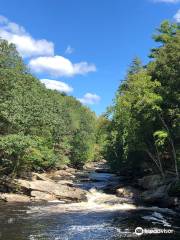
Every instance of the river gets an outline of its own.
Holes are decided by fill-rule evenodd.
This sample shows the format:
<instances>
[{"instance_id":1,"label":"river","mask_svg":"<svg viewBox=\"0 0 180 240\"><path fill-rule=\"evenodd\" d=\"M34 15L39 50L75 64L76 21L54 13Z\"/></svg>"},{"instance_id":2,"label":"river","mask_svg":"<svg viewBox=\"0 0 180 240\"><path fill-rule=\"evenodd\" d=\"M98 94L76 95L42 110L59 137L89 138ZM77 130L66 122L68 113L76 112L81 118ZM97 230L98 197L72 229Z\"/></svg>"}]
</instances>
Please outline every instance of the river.
<instances>
[{"instance_id":1,"label":"river","mask_svg":"<svg viewBox=\"0 0 180 240\"><path fill-rule=\"evenodd\" d=\"M51 202L44 204L35 203L27 204L0 204L0 239L5 240L109 240L132 239L157 239L180 240L180 218L179 214L169 209L159 208L155 206L151 207L139 206L136 205L130 200L119 198L114 195L103 192L103 189L110 183L117 181L117 177L112 174L106 173L89 172L89 180L83 179L79 179L76 184L76 185L89 191L87 195L88 201L86 202L65 204L60 202ZM139 227L143 228L141 229L135 234L135 228ZM157 233L157 231L166 231L169 233ZM153 230L151 234L146 230Z\"/></svg>"}]
</instances>

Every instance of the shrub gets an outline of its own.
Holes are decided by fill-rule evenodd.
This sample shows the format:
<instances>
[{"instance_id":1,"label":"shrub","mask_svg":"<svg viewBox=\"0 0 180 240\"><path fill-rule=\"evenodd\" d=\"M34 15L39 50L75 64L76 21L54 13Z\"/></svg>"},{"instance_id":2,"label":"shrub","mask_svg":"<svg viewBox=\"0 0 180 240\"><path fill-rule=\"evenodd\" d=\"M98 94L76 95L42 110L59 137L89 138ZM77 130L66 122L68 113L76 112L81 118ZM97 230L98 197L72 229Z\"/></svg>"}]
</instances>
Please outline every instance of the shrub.
<instances>
[{"instance_id":1,"label":"shrub","mask_svg":"<svg viewBox=\"0 0 180 240\"><path fill-rule=\"evenodd\" d=\"M36 170L45 170L51 167L54 167L58 159L53 150L49 145L51 145L45 139L37 137L33 138L29 136L25 136L22 134L12 134L6 136L0 137L0 172L4 174L9 174L13 176L19 176L21 172L25 171Z\"/></svg>"}]
</instances>

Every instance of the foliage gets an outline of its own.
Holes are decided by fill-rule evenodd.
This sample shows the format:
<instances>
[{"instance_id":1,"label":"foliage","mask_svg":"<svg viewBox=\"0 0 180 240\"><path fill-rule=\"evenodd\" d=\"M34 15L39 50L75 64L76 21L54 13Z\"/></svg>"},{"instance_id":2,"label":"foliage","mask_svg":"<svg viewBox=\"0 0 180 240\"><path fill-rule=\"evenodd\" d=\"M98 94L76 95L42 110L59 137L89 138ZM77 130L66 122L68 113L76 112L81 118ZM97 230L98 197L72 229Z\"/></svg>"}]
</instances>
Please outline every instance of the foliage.
<instances>
[{"instance_id":1,"label":"foliage","mask_svg":"<svg viewBox=\"0 0 180 240\"><path fill-rule=\"evenodd\" d=\"M140 172L146 170L145 168L152 168L155 172L159 171L164 178L166 170L173 172L178 179L178 156L180 141L180 96L179 92L180 86L180 30L178 25L164 21L158 30L158 34L154 35L155 41L162 43L159 47L151 50L151 58L154 58L146 66L142 66L140 61L137 57L132 64L125 79L120 86L115 97L114 103L109 112L109 133L106 142L106 151L105 155L112 167L117 170L126 168L132 171Z\"/></svg>"},{"instance_id":2,"label":"foliage","mask_svg":"<svg viewBox=\"0 0 180 240\"><path fill-rule=\"evenodd\" d=\"M11 135L7 135L0 138L0 157L1 169L7 173L5 174L20 175L23 171L34 170L38 170L47 169L55 166L55 165L57 158L53 150L49 145L45 139L37 138L37 137L33 139L29 136L25 136L22 134L9 134Z\"/></svg>"},{"instance_id":3,"label":"foliage","mask_svg":"<svg viewBox=\"0 0 180 240\"><path fill-rule=\"evenodd\" d=\"M101 116L98 117L96 123L96 138L95 153L95 160L98 160L103 159L106 152L108 137L110 121L108 120L106 116L101 115Z\"/></svg>"},{"instance_id":4,"label":"foliage","mask_svg":"<svg viewBox=\"0 0 180 240\"><path fill-rule=\"evenodd\" d=\"M7 41L1 40L0 43L0 132L1 144L0 148L1 156L1 168L5 168L4 173L11 174L9 173L17 174L23 169L27 167L31 170L43 170L53 167L57 167L65 163L76 165L81 165L88 161L93 160L94 155L95 133L95 127L96 116L90 110L74 98L58 92L46 89L44 85L36 78L32 75L26 67L13 44L8 44Z\"/></svg>"}]
</instances>

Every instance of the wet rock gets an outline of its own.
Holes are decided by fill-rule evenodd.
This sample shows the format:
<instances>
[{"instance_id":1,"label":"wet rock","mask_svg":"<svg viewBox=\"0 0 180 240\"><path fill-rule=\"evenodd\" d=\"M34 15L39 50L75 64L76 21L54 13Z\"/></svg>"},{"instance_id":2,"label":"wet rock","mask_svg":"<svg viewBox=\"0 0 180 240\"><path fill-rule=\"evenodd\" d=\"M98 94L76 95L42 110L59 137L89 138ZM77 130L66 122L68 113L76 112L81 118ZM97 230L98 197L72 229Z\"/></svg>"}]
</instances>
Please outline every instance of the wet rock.
<instances>
[{"instance_id":1,"label":"wet rock","mask_svg":"<svg viewBox=\"0 0 180 240\"><path fill-rule=\"evenodd\" d=\"M106 193L112 194L116 194L116 190L119 188L123 187L124 185L123 184L115 183L111 183L107 184L107 185L103 187L103 191Z\"/></svg>"},{"instance_id":2,"label":"wet rock","mask_svg":"<svg viewBox=\"0 0 180 240\"><path fill-rule=\"evenodd\" d=\"M131 198L137 198L138 194L139 196L139 191L136 189L130 186L126 186L128 187L121 187L116 190L116 194L118 197Z\"/></svg>"}]
</instances>

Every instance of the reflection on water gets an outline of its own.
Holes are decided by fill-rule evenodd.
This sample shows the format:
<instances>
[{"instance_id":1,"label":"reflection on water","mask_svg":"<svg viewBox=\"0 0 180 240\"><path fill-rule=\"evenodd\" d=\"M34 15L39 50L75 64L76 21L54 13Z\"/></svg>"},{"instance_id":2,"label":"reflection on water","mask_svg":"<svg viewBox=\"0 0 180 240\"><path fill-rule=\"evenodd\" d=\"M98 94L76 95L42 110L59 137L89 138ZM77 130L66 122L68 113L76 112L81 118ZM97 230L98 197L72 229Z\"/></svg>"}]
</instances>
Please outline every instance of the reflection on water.
<instances>
[{"instance_id":1,"label":"reflection on water","mask_svg":"<svg viewBox=\"0 0 180 240\"><path fill-rule=\"evenodd\" d=\"M140 206L137 206L130 202L123 203L123 199L117 197L113 195L103 193L99 190L103 184L103 186L115 180L114 176L110 174L103 174L98 173L94 174L91 174L92 181L88 182L88 189L90 189L88 195L88 201L86 202L67 204L58 203L36 204L15 204L17 205L9 204L0 205L0 239L5 240L99 240L140 239L166 239L171 240L173 239L180 240L180 228L179 215L171 210L154 207L148 208ZM161 228L172 229L176 232L173 234L163 234L143 235L139 237L134 233L135 228L139 226L146 228ZM80 186L87 188L87 183L79 183Z\"/></svg>"}]
</instances>

